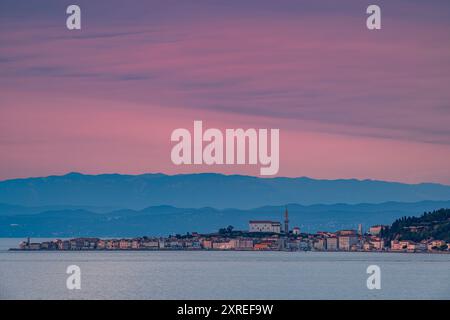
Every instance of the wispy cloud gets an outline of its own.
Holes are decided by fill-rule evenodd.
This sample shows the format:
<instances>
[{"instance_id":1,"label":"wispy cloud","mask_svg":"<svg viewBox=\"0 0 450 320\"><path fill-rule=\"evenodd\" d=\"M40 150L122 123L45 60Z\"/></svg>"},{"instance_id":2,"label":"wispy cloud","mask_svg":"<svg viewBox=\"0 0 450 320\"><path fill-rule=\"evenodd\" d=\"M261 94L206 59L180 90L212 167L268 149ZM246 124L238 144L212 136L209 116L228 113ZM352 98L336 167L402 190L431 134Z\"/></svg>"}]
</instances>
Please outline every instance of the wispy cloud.
<instances>
[{"instance_id":1,"label":"wispy cloud","mask_svg":"<svg viewBox=\"0 0 450 320\"><path fill-rule=\"evenodd\" d=\"M126 4L122 1L110 1L107 5L116 10L105 10L106 2L80 1L83 12L83 28L81 32L70 32L64 28L64 6L58 2L42 1L45 7L30 11L26 4L9 1L2 2L0 42L0 91L7 102L0 105L1 116L14 118L17 114L15 102L27 98L30 113L36 113L36 99L52 104L46 107L73 112L73 104L63 102L83 100L78 112L85 112L87 107L101 113L110 106L97 101L112 101L133 119L139 114L158 113L167 128L179 125L175 118L181 108L187 120L202 117L234 119L238 123L249 121L256 125L273 124L301 136L305 131L336 137L388 140L422 150L423 143L435 144L437 148L450 152L450 132L447 128L450 121L450 42L450 4L446 1L407 1L380 1L383 8L383 29L379 32L369 32L364 28L365 8L361 1L204 1L132 1ZM50 127L58 121L57 114L48 113ZM152 143L164 147L168 140L163 136ZM18 134L12 127L3 134L10 135ZM99 139L93 130L90 134L92 141ZM158 163L159 168L164 171L164 163ZM99 126L111 127L99 121ZM431 174L429 179L441 179Z\"/></svg>"}]
</instances>

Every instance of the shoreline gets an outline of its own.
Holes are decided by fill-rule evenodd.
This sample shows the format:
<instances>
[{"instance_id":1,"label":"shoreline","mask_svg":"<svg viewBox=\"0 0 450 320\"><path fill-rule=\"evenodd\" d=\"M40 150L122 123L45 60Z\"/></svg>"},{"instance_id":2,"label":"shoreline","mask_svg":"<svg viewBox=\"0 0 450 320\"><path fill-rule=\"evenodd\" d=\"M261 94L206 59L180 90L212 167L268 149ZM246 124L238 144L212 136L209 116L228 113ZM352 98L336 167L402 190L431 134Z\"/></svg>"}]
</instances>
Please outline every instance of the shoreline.
<instances>
[{"instance_id":1,"label":"shoreline","mask_svg":"<svg viewBox=\"0 0 450 320\"><path fill-rule=\"evenodd\" d=\"M390 254L423 254L442 255L446 255L450 254L450 252L446 251L441 252L431 251L416 252L400 251L391 251L387 250L381 251L345 251L341 250L333 251L307 250L298 250L294 251L286 250L254 250L230 249L226 250L216 249L146 249L91 249L69 250L41 249L30 249L10 248L4 251L13 252L72 252L76 253L83 252L259 252L273 252L296 253L367 253Z\"/></svg>"}]
</instances>

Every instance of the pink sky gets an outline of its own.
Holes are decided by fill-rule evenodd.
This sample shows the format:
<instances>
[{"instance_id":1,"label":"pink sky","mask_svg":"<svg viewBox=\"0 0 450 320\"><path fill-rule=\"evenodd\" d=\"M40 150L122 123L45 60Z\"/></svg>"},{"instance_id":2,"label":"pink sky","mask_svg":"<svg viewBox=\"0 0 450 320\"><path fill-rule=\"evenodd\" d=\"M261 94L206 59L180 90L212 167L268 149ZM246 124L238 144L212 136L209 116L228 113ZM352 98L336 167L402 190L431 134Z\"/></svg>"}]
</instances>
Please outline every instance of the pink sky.
<instances>
[{"instance_id":1,"label":"pink sky","mask_svg":"<svg viewBox=\"0 0 450 320\"><path fill-rule=\"evenodd\" d=\"M171 2L152 2L132 1L131 5L104 14L102 0L93 4L81 1L83 30L72 32L64 29L64 7L51 2L44 9L31 12L6 1L0 19L0 179L58 174L74 171L87 173L200 172L217 172L258 175L260 166L174 166L170 159L170 133L177 128L192 128L194 120L202 120L205 127L230 128L280 128L280 176L308 176L316 178L365 178L410 182L437 182L450 184L450 89L450 5L440 2L403 6L383 3L383 30L374 32L365 29L365 10L360 1L350 1L339 9L328 0L317 6L311 1L304 1L304 6L289 0L278 2L261 1L252 3L212 1L184 2L182 9Z\"/></svg>"}]
</instances>

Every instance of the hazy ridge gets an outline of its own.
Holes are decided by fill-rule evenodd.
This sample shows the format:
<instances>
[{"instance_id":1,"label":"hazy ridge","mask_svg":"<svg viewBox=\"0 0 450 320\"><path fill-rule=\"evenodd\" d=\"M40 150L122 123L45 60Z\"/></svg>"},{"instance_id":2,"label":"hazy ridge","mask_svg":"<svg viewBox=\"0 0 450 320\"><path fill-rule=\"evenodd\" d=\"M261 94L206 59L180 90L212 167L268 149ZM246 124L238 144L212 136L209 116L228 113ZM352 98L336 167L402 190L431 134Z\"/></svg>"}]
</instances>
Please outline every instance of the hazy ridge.
<instances>
[{"instance_id":1,"label":"hazy ridge","mask_svg":"<svg viewBox=\"0 0 450 320\"><path fill-rule=\"evenodd\" d=\"M349 204L366 203L381 203L390 201L405 202L417 202L427 200L441 201L450 199L450 186L432 183L408 184L370 180L318 180L307 178L261 178L249 176L213 174L194 174L170 175L158 174L124 175L115 174L87 175L76 173L60 176L8 180L0 182L0 203L5 203L26 206L73 206L142 209L149 206L168 205L184 208L200 208L204 207L249 209L269 205L283 205L287 203L298 203L303 205L345 203Z\"/></svg>"},{"instance_id":2,"label":"hazy ridge","mask_svg":"<svg viewBox=\"0 0 450 320\"><path fill-rule=\"evenodd\" d=\"M72 237L77 236L128 237L149 235L158 236L178 233L182 234L195 231L209 233L232 224L235 228L243 230L247 229L248 220L255 219L268 219L281 221L285 206L267 206L249 210L232 209L196 208L178 208L170 206L153 206L142 210L123 209L105 213L95 213L83 209L47 211L33 214L11 215L0 215L0 237ZM313 205L307 206L295 204L287 205L292 226L299 226L303 231L310 232L321 230L333 231L348 228L356 228L358 223L362 223L365 228L375 224L390 224L396 219L403 216L418 215L424 212L446 207L450 207L450 201L424 201L415 203L406 203L390 202L379 204L355 204Z\"/></svg>"}]
</instances>

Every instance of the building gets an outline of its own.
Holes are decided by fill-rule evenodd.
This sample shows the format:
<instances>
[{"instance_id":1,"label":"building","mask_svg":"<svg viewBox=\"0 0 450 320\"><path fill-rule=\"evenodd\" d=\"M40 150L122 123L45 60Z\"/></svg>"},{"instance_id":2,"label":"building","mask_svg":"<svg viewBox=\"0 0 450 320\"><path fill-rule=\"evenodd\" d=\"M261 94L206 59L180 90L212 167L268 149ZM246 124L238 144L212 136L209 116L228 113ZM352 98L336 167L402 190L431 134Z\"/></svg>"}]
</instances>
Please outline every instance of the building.
<instances>
[{"instance_id":1,"label":"building","mask_svg":"<svg viewBox=\"0 0 450 320\"><path fill-rule=\"evenodd\" d=\"M295 235L300 235L301 231L299 227L294 227L292 230L292 234Z\"/></svg>"},{"instance_id":2,"label":"building","mask_svg":"<svg viewBox=\"0 0 450 320\"><path fill-rule=\"evenodd\" d=\"M58 242L58 249L61 250L69 250L70 248L70 241L68 240L65 240Z\"/></svg>"},{"instance_id":3,"label":"building","mask_svg":"<svg viewBox=\"0 0 450 320\"><path fill-rule=\"evenodd\" d=\"M123 250L126 249L130 249L131 247L131 241L127 239L121 239L119 242L119 248Z\"/></svg>"},{"instance_id":4,"label":"building","mask_svg":"<svg viewBox=\"0 0 450 320\"><path fill-rule=\"evenodd\" d=\"M141 246L141 239L137 238L133 239L132 238L131 245L131 249L139 249Z\"/></svg>"},{"instance_id":5,"label":"building","mask_svg":"<svg viewBox=\"0 0 450 320\"><path fill-rule=\"evenodd\" d=\"M353 246L357 244L358 240L357 236L355 235L345 235L343 236L339 236L338 244L339 248L339 250L348 251L350 251L352 247Z\"/></svg>"},{"instance_id":6,"label":"building","mask_svg":"<svg viewBox=\"0 0 450 320\"><path fill-rule=\"evenodd\" d=\"M233 248L234 248L237 250L252 250L253 248L253 240L249 239L241 238L243 239L233 239L229 241L232 243Z\"/></svg>"},{"instance_id":7,"label":"building","mask_svg":"<svg viewBox=\"0 0 450 320\"><path fill-rule=\"evenodd\" d=\"M428 243L428 250L430 250L430 251L445 247L446 246L446 242L442 240L434 240Z\"/></svg>"},{"instance_id":8,"label":"building","mask_svg":"<svg viewBox=\"0 0 450 320\"><path fill-rule=\"evenodd\" d=\"M310 250L310 246L308 242L306 241L300 241L298 244L299 250L306 251Z\"/></svg>"},{"instance_id":9,"label":"building","mask_svg":"<svg viewBox=\"0 0 450 320\"><path fill-rule=\"evenodd\" d=\"M252 220L254 221L249 221L249 232L262 232L277 233L281 233L281 226L280 222L268 221L264 221Z\"/></svg>"},{"instance_id":10,"label":"building","mask_svg":"<svg viewBox=\"0 0 450 320\"><path fill-rule=\"evenodd\" d=\"M210 240L206 240L206 239L201 242L202 248L207 249L212 249L212 241Z\"/></svg>"},{"instance_id":11,"label":"building","mask_svg":"<svg viewBox=\"0 0 450 320\"><path fill-rule=\"evenodd\" d=\"M370 241L371 244L373 245L374 249L379 251L383 250L385 245L384 244L384 240L380 238L376 237L373 237Z\"/></svg>"},{"instance_id":12,"label":"building","mask_svg":"<svg viewBox=\"0 0 450 320\"><path fill-rule=\"evenodd\" d=\"M421 242L419 243L415 243L411 241L410 241L407 246L407 251L410 252L422 252L427 250L427 246L426 243Z\"/></svg>"},{"instance_id":13,"label":"building","mask_svg":"<svg viewBox=\"0 0 450 320\"><path fill-rule=\"evenodd\" d=\"M106 241L104 240L99 240L97 244L97 247L96 248L100 250L102 250L106 249Z\"/></svg>"},{"instance_id":14,"label":"building","mask_svg":"<svg viewBox=\"0 0 450 320\"><path fill-rule=\"evenodd\" d=\"M158 249L160 247L160 243L159 243L158 239L146 239L141 243L141 247L147 249Z\"/></svg>"},{"instance_id":15,"label":"building","mask_svg":"<svg viewBox=\"0 0 450 320\"><path fill-rule=\"evenodd\" d=\"M412 243L414 242L408 240L404 241L392 240L391 243L391 251L406 251L409 245L410 246L415 243Z\"/></svg>"},{"instance_id":16,"label":"building","mask_svg":"<svg viewBox=\"0 0 450 320\"><path fill-rule=\"evenodd\" d=\"M326 245L327 251L337 251L339 247L338 246L338 237L330 237L326 238Z\"/></svg>"},{"instance_id":17,"label":"building","mask_svg":"<svg viewBox=\"0 0 450 320\"><path fill-rule=\"evenodd\" d=\"M326 250L326 240L323 238L319 238L314 241L313 246L315 250L322 251Z\"/></svg>"},{"instance_id":18,"label":"building","mask_svg":"<svg viewBox=\"0 0 450 320\"><path fill-rule=\"evenodd\" d=\"M337 232L339 235L345 236L350 235L355 235L357 234L356 230L341 230Z\"/></svg>"},{"instance_id":19,"label":"building","mask_svg":"<svg viewBox=\"0 0 450 320\"><path fill-rule=\"evenodd\" d=\"M386 228L386 226L380 225L376 225L369 228L369 234L373 235L374 236L379 236L382 230Z\"/></svg>"},{"instance_id":20,"label":"building","mask_svg":"<svg viewBox=\"0 0 450 320\"><path fill-rule=\"evenodd\" d=\"M41 244L39 243L29 243L28 248L30 250L40 250L41 248Z\"/></svg>"},{"instance_id":21,"label":"building","mask_svg":"<svg viewBox=\"0 0 450 320\"><path fill-rule=\"evenodd\" d=\"M271 248L270 243L262 242L263 243L258 243L254 245L254 250L269 250Z\"/></svg>"},{"instance_id":22,"label":"building","mask_svg":"<svg viewBox=\"0 0 450 320\"><path fill-rule=\"evenodd\" d=\"M234 249L234 247L235 243L230 241L225 241L223 242L213 242L213 249L220 250L229 250Z\"/></svg>"},{"instance_id":23,"label":"building","mask_svg":"<svg viewBox=\"0 0 450 320\"><path fill-rule=\"evenodd\" d=\"M372 243L370 242L365 242L363 245L363 250L366 251L373 251L374 249L374 247Z\"/></svg>"},{"instance_id":24,"label":"building","mask_svg":"<svg viewBox=\"0 0 450 320\"><path fill-rule=\"evenodd\" d=\"M339 250L348 251L350 251L352 247L358 243L358 238L357 234L355 230L343 230L338 232L338 242Z\"/></svg>"},{"instance_id":25,"label":"building","mask_svg":"<svg viewBox=\"0 0 450 320\"><path fill-rule=\"evenodd\" d=\"M119 249L120 245L120 241L118 240L110 239L112 240L107 240L106 245L106 249L110 250L114 250Z\"/></svg>"}]
</instances>

